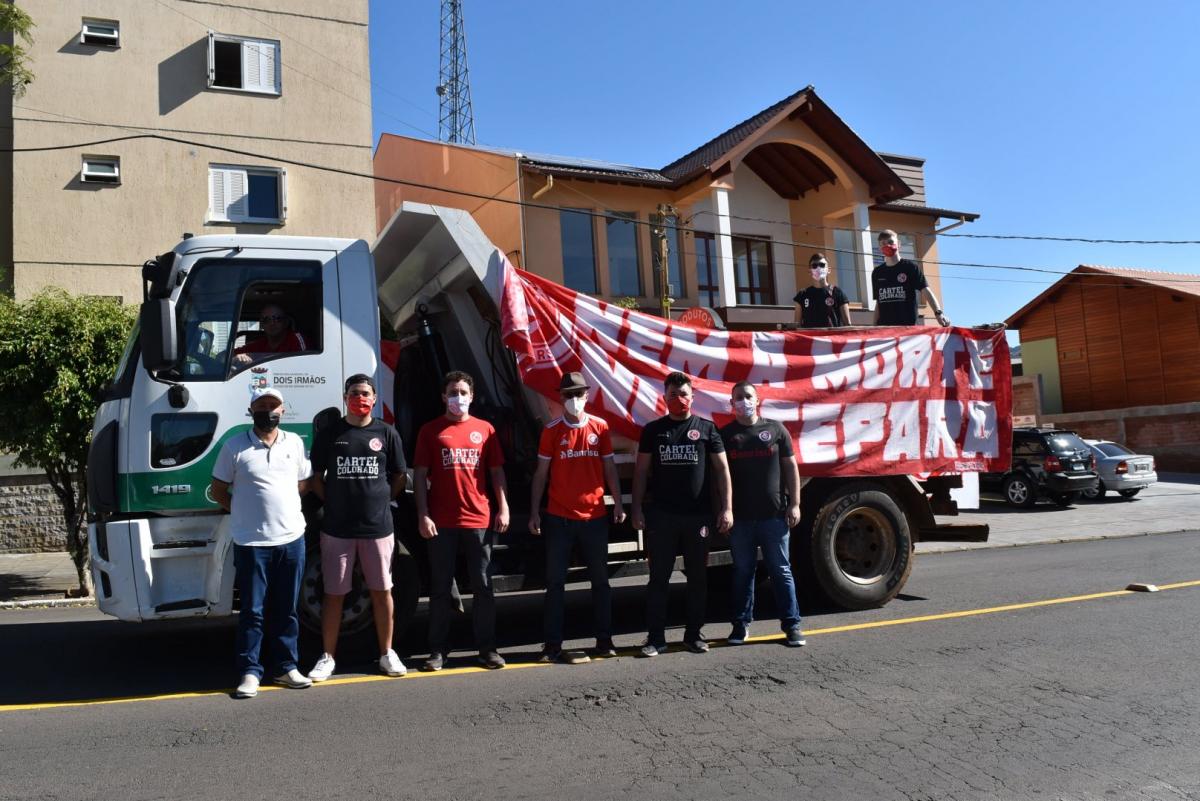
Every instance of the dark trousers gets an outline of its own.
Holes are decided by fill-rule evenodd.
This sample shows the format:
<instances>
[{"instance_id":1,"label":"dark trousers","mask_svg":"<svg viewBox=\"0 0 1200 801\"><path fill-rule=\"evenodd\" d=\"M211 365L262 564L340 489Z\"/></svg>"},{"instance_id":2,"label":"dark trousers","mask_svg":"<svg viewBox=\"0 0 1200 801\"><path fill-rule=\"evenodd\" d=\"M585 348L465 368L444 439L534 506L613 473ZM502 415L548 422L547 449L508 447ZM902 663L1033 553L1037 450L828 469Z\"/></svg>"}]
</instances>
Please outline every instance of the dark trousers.
<instances>
[{"instance_id":1,"label":"dark trousers","mask_svg":"<svg viewBox=\"0 0 1200 801\"><path fill-rule=\"evenodd\" d=\"M573 545L578 544L580 554L588 569L593 603L595 636L598 640L611 639L611 593L607 568L608 524L605 517L593 520L573 520L546 513L543 519L542 531L546 560L546 592L544 610L544 640L547 646L562 646L565 584Z\"/></svg>"},{"instance_id":2,"label":"dark trousers","mask_svg":"<svg viewBox=\"0 0 1200 801\"><path fill-rule=\"evenodd\" d=\"M660 646L664 644L670 579L677 554L682 550L686 575L687 614L684 640L688 641L700 638L706 610L708 537L701 535L701 529L712 524L709 516L680 515L659 511L651 511L648 515L645 545L649 561L649 580L647 596L647 626L649 643Z\"/></svg>"},{"instance_id":3,"label":"dark trousers","mask_svg":"<svg viewBox=\"0 0 1200 801\"><path fill-rule=\"evenodd\" d=\"M240 598L240 609L235 640L239 675L253 674L261 679L265 673L259 654L265 637L274 675L281 675L297 667L299 627L297 605L305 563L305 542L302 536L289 543L275 546L250 546L234 545L235 579Z\"/></svg>"},{"instance_id":4,"label":"dark trousers","mask_svg":"<svg viewBox=\"0 0 1200 801\"><path fill-rule=\"evenodd\" d=\"M480 652L495 650L495 604L491 576L490 564L494 533L486 529L439 528L437 536L427 541L431 578L429 639L430 653L447 654L447 641L454 604L452 593L456 561L460 549L464 551L473 595L472 609L475 645Z\"/></svg>"}]
</instances>

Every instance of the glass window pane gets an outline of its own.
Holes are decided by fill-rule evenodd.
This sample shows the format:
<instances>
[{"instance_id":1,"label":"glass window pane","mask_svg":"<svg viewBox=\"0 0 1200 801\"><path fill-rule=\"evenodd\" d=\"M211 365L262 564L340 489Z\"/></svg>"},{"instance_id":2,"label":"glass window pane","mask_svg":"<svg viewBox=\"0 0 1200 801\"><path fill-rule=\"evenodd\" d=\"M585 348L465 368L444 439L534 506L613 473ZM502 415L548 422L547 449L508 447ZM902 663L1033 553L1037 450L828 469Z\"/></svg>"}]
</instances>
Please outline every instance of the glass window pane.
<instances>
[{"instance_id":1,"label":"glass window pane","mask_svg":"<svg viewBox=\"0 0 1200 801\"><path fill-rule=\"evenodd\" d=\"M247 177L249 190L248 207L248 216L252 218L278 220L280 216L279 211L279 174L273 174L249 173Z\"/></svg>"},{"instance_id":2,"label":"glass window pane","mask_svg":"<svg viewBox=\"0 0 1200 801\"><path fill-rule=\"evenodd\" d=\"M104 161L86 161L86 168L89 173L96 174L104 174L115 175L117 171L116 163Z\"/></svg>"},{"instance_id":3,"label":"glass window pane","mask_svg":"<svg viewBox=\"0 0 1200 801\"><path fill-rule=\"evenodd\" d=\"M715 242L712 236L708 234L697 233L694 238L696 251L698 298L700 305L716 307L719 294L716 274L715 251Z\"/></svg>"},{"instance_id":4,"label":"glass window pane","mask_svg":"<svg viewBox=\"0 0 1200 801\"><path fill-rule=\"evenodd\" d=\"M637 225L631 221L636 219L636 213L609 211L606 221L606 237L608 252L608 262L610 281L610 294L614 296L628 296L637 297L642 295L637 243Z\"/></svg>"},{"instance_id":5,"label":"glass window pane","mask_svg":"<svg viewBox=\"0 0 1200 801\"><path fill-rule=\"evenodd\" d=\"M591 215L565 210L560 213L560 227L562 246L564 285L577 291L593 294L597 292L592 219Z\"/></svg>"},{"instance_id":6,"label":"glass window pane","mask_svg":"<svg viewBox=\"0 0 1200 801\"><path fill-rule=\"evenodd\" d=\"M170 413L152 415L151 428L151 467L160 468L178 467L193 461L206 451L213 438L219 415L213 413Z\"/></svg>"},{"instance_id":7,"label":"glass window pane","mask_svg":"<svg viewBox=\"0 0 1200 801\"><path fill-rule=\"evenodd\" d=\"M213 44L214 68L213 86L237 88L242 88L242 71L241 66L242 48L240 42L215 40Z\"/></svg>"},{"instance_id":8,"label":"glass window pane","mask_svg":"<svg viewBox=\"0 0 1200 801\"><path fill-rule=\"evenodd\" d=\"M857 257L852 251L856 250L856 238L853 231L838 229L834 233L835 262L836 272L834 283L841 288L850 302L861 302L862 296L860 291L859 276L857 266Z\"/></svg>"}]
</instances>

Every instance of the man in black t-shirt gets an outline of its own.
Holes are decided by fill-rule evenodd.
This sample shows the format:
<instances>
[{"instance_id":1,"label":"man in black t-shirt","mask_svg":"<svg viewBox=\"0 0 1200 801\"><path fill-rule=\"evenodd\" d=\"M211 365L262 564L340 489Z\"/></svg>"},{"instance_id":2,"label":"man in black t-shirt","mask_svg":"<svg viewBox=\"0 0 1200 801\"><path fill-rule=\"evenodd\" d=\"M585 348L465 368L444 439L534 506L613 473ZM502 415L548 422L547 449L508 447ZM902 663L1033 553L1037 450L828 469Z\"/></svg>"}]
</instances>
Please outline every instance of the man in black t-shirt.
<instances>
[{"instance_id":1,"label":"man in black t-shirt","mask_svg":"<svg viewBox=\"0 0 1200 801\"><path fill-rule=\"evenodd\" d=\"M928 285L919 265L913 261L900 258L898 237L894 231L885 230L879 234L878 240L885 262L875 267L871 275L872 295L876 302L875 324L882 326L908 326L917 325L920 296L923 291L940 326L949 326L950 322L944 313L934 293Z\"/></svg>"},{"instance_id":2,"label":"man in black t-shirt","mask_svg":"<svg viewBox=\"0 0 1200 801\"><path fill-rule=\"evenodd\" d=\"M790 435L779 422L759 417L757 389L745 380L734 385L730 398L736 419L721 429L732 480L735 522L730 533L730 547L733 560L732 606L732 630L727 642L733 645L744 645L753 617L755 572L759 548L769 571L781 625L788 646L801 646L805 644L790 561L789 531L800 522L799 476Z\"/></svg>"},{"instance_id":3,"label":"man in black t-shirt","mask_svg":"<svg viewBox=\"0 0 1200 801\"><path fill-rule=\"evenodd\" d=\"M829 265L823 253L817 253L810 257L810 269L813 285L799 292L793 299L797 306L797 317L805 328L827 328L850 325L847 297L839 287L830 285L828 281Z\"/></svg>"},{"instance_id":4,"label":"man in black t-shirt","mask_svg":"<svg viewBox=\"0 0 1200 801\"><path fill-rule=\"evenodd\" d=\"M324 681L333 673L344 598L350 589L355 564L357 560L370 593L380 652L379 669L390 677L404 675L407 670L392 648L393 612L391 565L395 543L390 502L403 491L406 481L406 467L400 436L393 427L371 416L377 395L372 377L357 373L346 380L344 398L348 414L315 434L311 452L314 491L324 500L324 516L320 540L324 591L322 611L322 635L324 652L308 676L314 681Z\"/></svg>"},{"instance_id":5,"label":"man in black t-shirt","mask_svg":"<svg viewBox=\"0 0 1200 801\"><path fill-rule=\"evenodd\" d=\"M651 658L666 649L665 630L669 584L677 554L682 548L687 581L687 619L683 645L696 654L709 650L701 632L706 608L708 535L711 524L721 533L728 531L733 521L729 474L723 443L712 421L691 415L693 395L690 377L674 371L665 378L664 391L668 414L647 424L642 431L635 468L631 512L632 527L645 531L645 545L649 561L649 580L647 598L647 640L640 654ZM651 502L643 515L643 505L648 481L651 489Z\"/></svg>"}]
</instances>

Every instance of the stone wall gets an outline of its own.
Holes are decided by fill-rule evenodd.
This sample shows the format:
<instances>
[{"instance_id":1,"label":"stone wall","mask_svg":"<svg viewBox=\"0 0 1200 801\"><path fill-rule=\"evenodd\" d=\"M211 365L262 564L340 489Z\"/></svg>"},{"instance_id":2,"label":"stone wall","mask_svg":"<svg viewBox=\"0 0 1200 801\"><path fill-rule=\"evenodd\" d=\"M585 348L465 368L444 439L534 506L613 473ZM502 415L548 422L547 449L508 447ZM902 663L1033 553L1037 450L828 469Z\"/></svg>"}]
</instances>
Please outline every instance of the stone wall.
<instances>
[{"instance_id":1,"label":"stone wall","mask_svg":"<svg viewBox=\"0 0 1200 801\"><path fill-rule=\"evenodd\" d=\"M1137 453L1155 456L1158 470L1186 472L1200 472L1200 402L1162 406L1148 406L1092 412L1042 416L1042 424L1075 430L1087 438L1108 439L1121 443Z\"/></svg>"},{"instance_id":2,"label":"stone wall","mask_svg":"<svg viewBox=\"0 0 1200 801\"><path fill-rule=\"evenodd\" d=\"M66 550L66 537L61 505L43 475L0 475L0 553L47 552Z\"/></svg>"}]
</instances>

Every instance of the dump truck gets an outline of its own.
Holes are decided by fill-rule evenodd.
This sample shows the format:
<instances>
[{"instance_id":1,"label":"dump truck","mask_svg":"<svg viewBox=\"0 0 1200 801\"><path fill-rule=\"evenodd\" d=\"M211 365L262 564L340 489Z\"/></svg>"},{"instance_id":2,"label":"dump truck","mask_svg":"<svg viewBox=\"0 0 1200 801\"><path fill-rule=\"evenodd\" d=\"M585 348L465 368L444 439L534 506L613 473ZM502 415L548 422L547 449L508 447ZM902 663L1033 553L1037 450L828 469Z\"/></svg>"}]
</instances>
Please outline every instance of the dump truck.
<instances>
[{"instance_id":1,"label":"dump truck","mask_svg":"<svg viewBox=\"0 0 1200 801\"><path fill-rule=\"evenodd\" d=\"M384 408L376 411L398 427L410 459L420 425L442 413L439 378L451 369L467 370L477 381L472 413L493 423L504 446L513 522L493 552L497 592L542 587L544 558L540 539L527 534L525 523L540 428L558 413L537 371L553 367L505 345L529 336L529 308L513 323L516 271L465 211L405 202L371 247L365 241L287 236L211 235L188 237L143 266L144 303L110 387L96 415L87 473L91 569L100 610L121 620L138 621L229 615L237 611L229 520L209 490L212 466L224 441L250 428L249 399L255 388L273 386L287 398L282 426L310 442L315 427L341 412L343 378L359 371L376 375ZM851 431L851 424L794 421L804 482L801 523L793 538L793 559L803 587L834 608L857 609L884 605L899 593L912 570L914 544L929 540L986 541L987 526L948 525L935 517L955 514L962 497L976 500L974 473L994 464L961 459L930 476L909 461L903 469L845 472L850 446L821 446L822 431ZM396 503L395 612L398 633L410 623L427 588L427 569L410 494ZM304 627L318 631L323 590L317 553L321 511L315 495L304 499L309 553L299 606ZM267 305L282 309L304 349L245 357L247 341L260 335L258 316ZM626 523L610 528L609 565L613 578L646 571L642 534ZM343 610L345 635L371 630L369 595L357 575ZM627 492L636 448L636 421L627 415L615 425L617 458ZM864 367L855 376L832 375L808 397L830 407L856 379L866 385L871 371ZM979 425L1000 426L996 441L1004 441L1006 368L986 376L1001 399ZM944 404L946 391L935 378L925 389L913 373L909 389ZM714 534L710 571L731 564L728 551ZM667 369L641 354L638 369ZM612 364L587 363L594 375L612 371ZM871 370L886 369L886 354ZM955 413L974 414L968 404Z\"/></svg>"}]
</instances>

